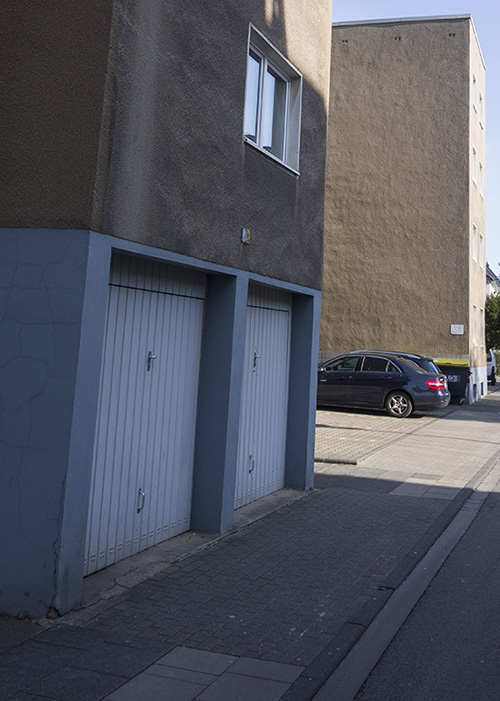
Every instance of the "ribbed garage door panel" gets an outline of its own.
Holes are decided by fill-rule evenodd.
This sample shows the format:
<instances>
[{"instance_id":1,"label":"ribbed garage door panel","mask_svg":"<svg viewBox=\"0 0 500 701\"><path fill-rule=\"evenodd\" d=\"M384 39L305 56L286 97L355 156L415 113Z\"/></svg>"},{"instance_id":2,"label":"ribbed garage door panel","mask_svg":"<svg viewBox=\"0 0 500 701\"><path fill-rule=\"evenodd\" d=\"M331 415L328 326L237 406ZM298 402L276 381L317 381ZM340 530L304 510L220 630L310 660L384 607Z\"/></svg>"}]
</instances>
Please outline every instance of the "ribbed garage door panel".
<instances>
[{"instance_id":1,"label":"ribbed garage door panel","mask_svg":"<svg viewBox=\"0 0 500 701\"><path fill-rule=\"evenodd\" d=\"M199 274L145 260L121 257L114 258L110 278L109 302L101 382L101 396L97 425L87 536L85 574L90 573L189 529L195 427L205 287L205 277Z\"/></svg>"},{"instance_id":2,"label":"ribbed garage door panel","mask_svg":"<svg viewBox=\"0 0 500 701\"><path fill-rule=\"evenodd\" d=\"M235 509L283 487L285 471L285 451L287 420L291 305L291 295L270 288L251 286L249 293L247 320L237 472L235 496Z\"/></svg>"}]
</instances>

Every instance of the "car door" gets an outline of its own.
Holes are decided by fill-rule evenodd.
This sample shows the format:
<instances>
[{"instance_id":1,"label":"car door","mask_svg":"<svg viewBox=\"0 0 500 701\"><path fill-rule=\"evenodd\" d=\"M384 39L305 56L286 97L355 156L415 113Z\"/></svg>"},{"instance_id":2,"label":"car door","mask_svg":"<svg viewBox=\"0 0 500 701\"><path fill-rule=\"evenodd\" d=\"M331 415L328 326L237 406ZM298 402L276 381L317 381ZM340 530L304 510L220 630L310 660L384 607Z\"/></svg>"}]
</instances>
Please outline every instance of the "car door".
<instances>
[{"instance_id":1,"label":"car door","mask_svg":"<svg viewBox=\"0 0 500 701\"><path fill-rule=\"evenodd\" d=\"M379 356L364 356L357 372L354 374L352 382L352 400L357 404L365 406L379 407L383 405L384 398L389 390L397 386L400 373L397 367L387 358Z\"/></svg>"},{"instance_id":2,"label":"car door","mask_svg":"<svg viewBox=\"0 0 500 701\"><path fill-rule=\"evenodd\" d=\"M318 375L318 404L343 404L352 402L352 383L356 370L360 363L360 356L353 356L349 355L335 358L320 368Z\"/></svg>"}]
</instances>

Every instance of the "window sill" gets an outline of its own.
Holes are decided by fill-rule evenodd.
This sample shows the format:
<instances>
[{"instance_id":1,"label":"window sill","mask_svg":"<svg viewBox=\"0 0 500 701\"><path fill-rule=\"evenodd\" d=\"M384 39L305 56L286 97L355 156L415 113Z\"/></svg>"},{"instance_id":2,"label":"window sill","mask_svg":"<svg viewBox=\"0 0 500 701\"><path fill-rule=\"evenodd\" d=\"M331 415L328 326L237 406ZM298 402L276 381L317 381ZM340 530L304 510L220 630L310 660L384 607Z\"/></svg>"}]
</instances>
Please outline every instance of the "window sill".
<instances>
[{"instance_id":1,"label":"window sill","mask_svg":"<svg viewBox=\"0 0 500 701\"><path fill-rule=\"evenodd\" d=\"M269 152L259 146L249 139L245 137L243 139L244 143L263 156L267 159L271 160L284 170L295 176L300 176L300 172L296 170L292 167L281 160Z\"/></svg>"}]
</instances>

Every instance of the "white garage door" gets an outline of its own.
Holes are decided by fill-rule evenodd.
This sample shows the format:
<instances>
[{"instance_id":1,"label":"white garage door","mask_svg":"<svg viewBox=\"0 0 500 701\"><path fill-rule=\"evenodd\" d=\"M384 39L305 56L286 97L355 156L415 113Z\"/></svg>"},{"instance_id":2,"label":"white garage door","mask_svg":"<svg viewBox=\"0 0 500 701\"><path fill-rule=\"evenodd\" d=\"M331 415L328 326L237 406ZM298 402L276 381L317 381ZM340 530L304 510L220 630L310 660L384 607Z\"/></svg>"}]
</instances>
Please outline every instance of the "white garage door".
<instances>
[{"instance_id":1,"label":"white garage door","mask_svg":"<svg viewBox=\"0 0 500 701\"><path fill-rule=\"evenodd\" d=\"M103 360L87 533L85 574L91 573L189 529L195 428L205 287L205 277L197 273L140 259L117 256L113 258L110 281L108 313Z\"/></svg>"},{"instance_id":2,"label":"white garage door","mask_svg":"<svg viewBox=\"0 0 500 701\"><path fill-rule=\"evenodd\" d=\"M285 476L285 454L287 419L291 312L291 296L278 290L263 287L251 286L249 292L246 332L245 352L235 500L235 509L283 487Z\"/></svg>"}]
</instances>

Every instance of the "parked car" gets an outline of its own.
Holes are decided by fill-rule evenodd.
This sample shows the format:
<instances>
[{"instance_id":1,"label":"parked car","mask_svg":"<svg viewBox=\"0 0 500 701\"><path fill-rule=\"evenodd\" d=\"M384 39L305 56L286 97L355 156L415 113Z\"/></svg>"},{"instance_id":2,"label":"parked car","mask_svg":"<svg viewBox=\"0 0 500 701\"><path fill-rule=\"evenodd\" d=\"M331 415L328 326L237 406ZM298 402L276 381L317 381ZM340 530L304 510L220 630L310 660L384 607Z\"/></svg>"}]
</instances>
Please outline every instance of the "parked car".
<instances>
[{"instance_id":1,"label":"parked car","mask_svg":"<svg viewBox=\"0 0 500 701\"><path fill-rule=\"evenodd\" d=\"M497 367L496 357L492 349L489 349L487 353L487 377L492 386L496 385L496 381Z\"/></svg>"},{"instance_id":2,"label":"parked car","mask_svg":"<svg viewBox=\"0 0 500 701\"><path fill-rule=\"evenodd\" d=\"M382 355L395 355L402 358L411 360L421 367L427 372L440 374L440 371L434 362L432 358L417 354L403 352L391 351L358 350L352 352L358 353Z\"/></svg>"},{"instance_id":3,"label":"parked car","mask_svg":"<svg viewBox=\"0 0 500 701\"><path fill-rule=\"evenodd\" d=\"M450 401L450 393L448 389L446 376L437 372L427 372L411 359L403 358L401 354L363 351L356 351L333 358L318 367L318 382L317 405L327 405L357 407L385 408L388 414L394 417L403 418L408 416L415 410L431 410L446 407Z\"/></svg>"}]
</instances>

